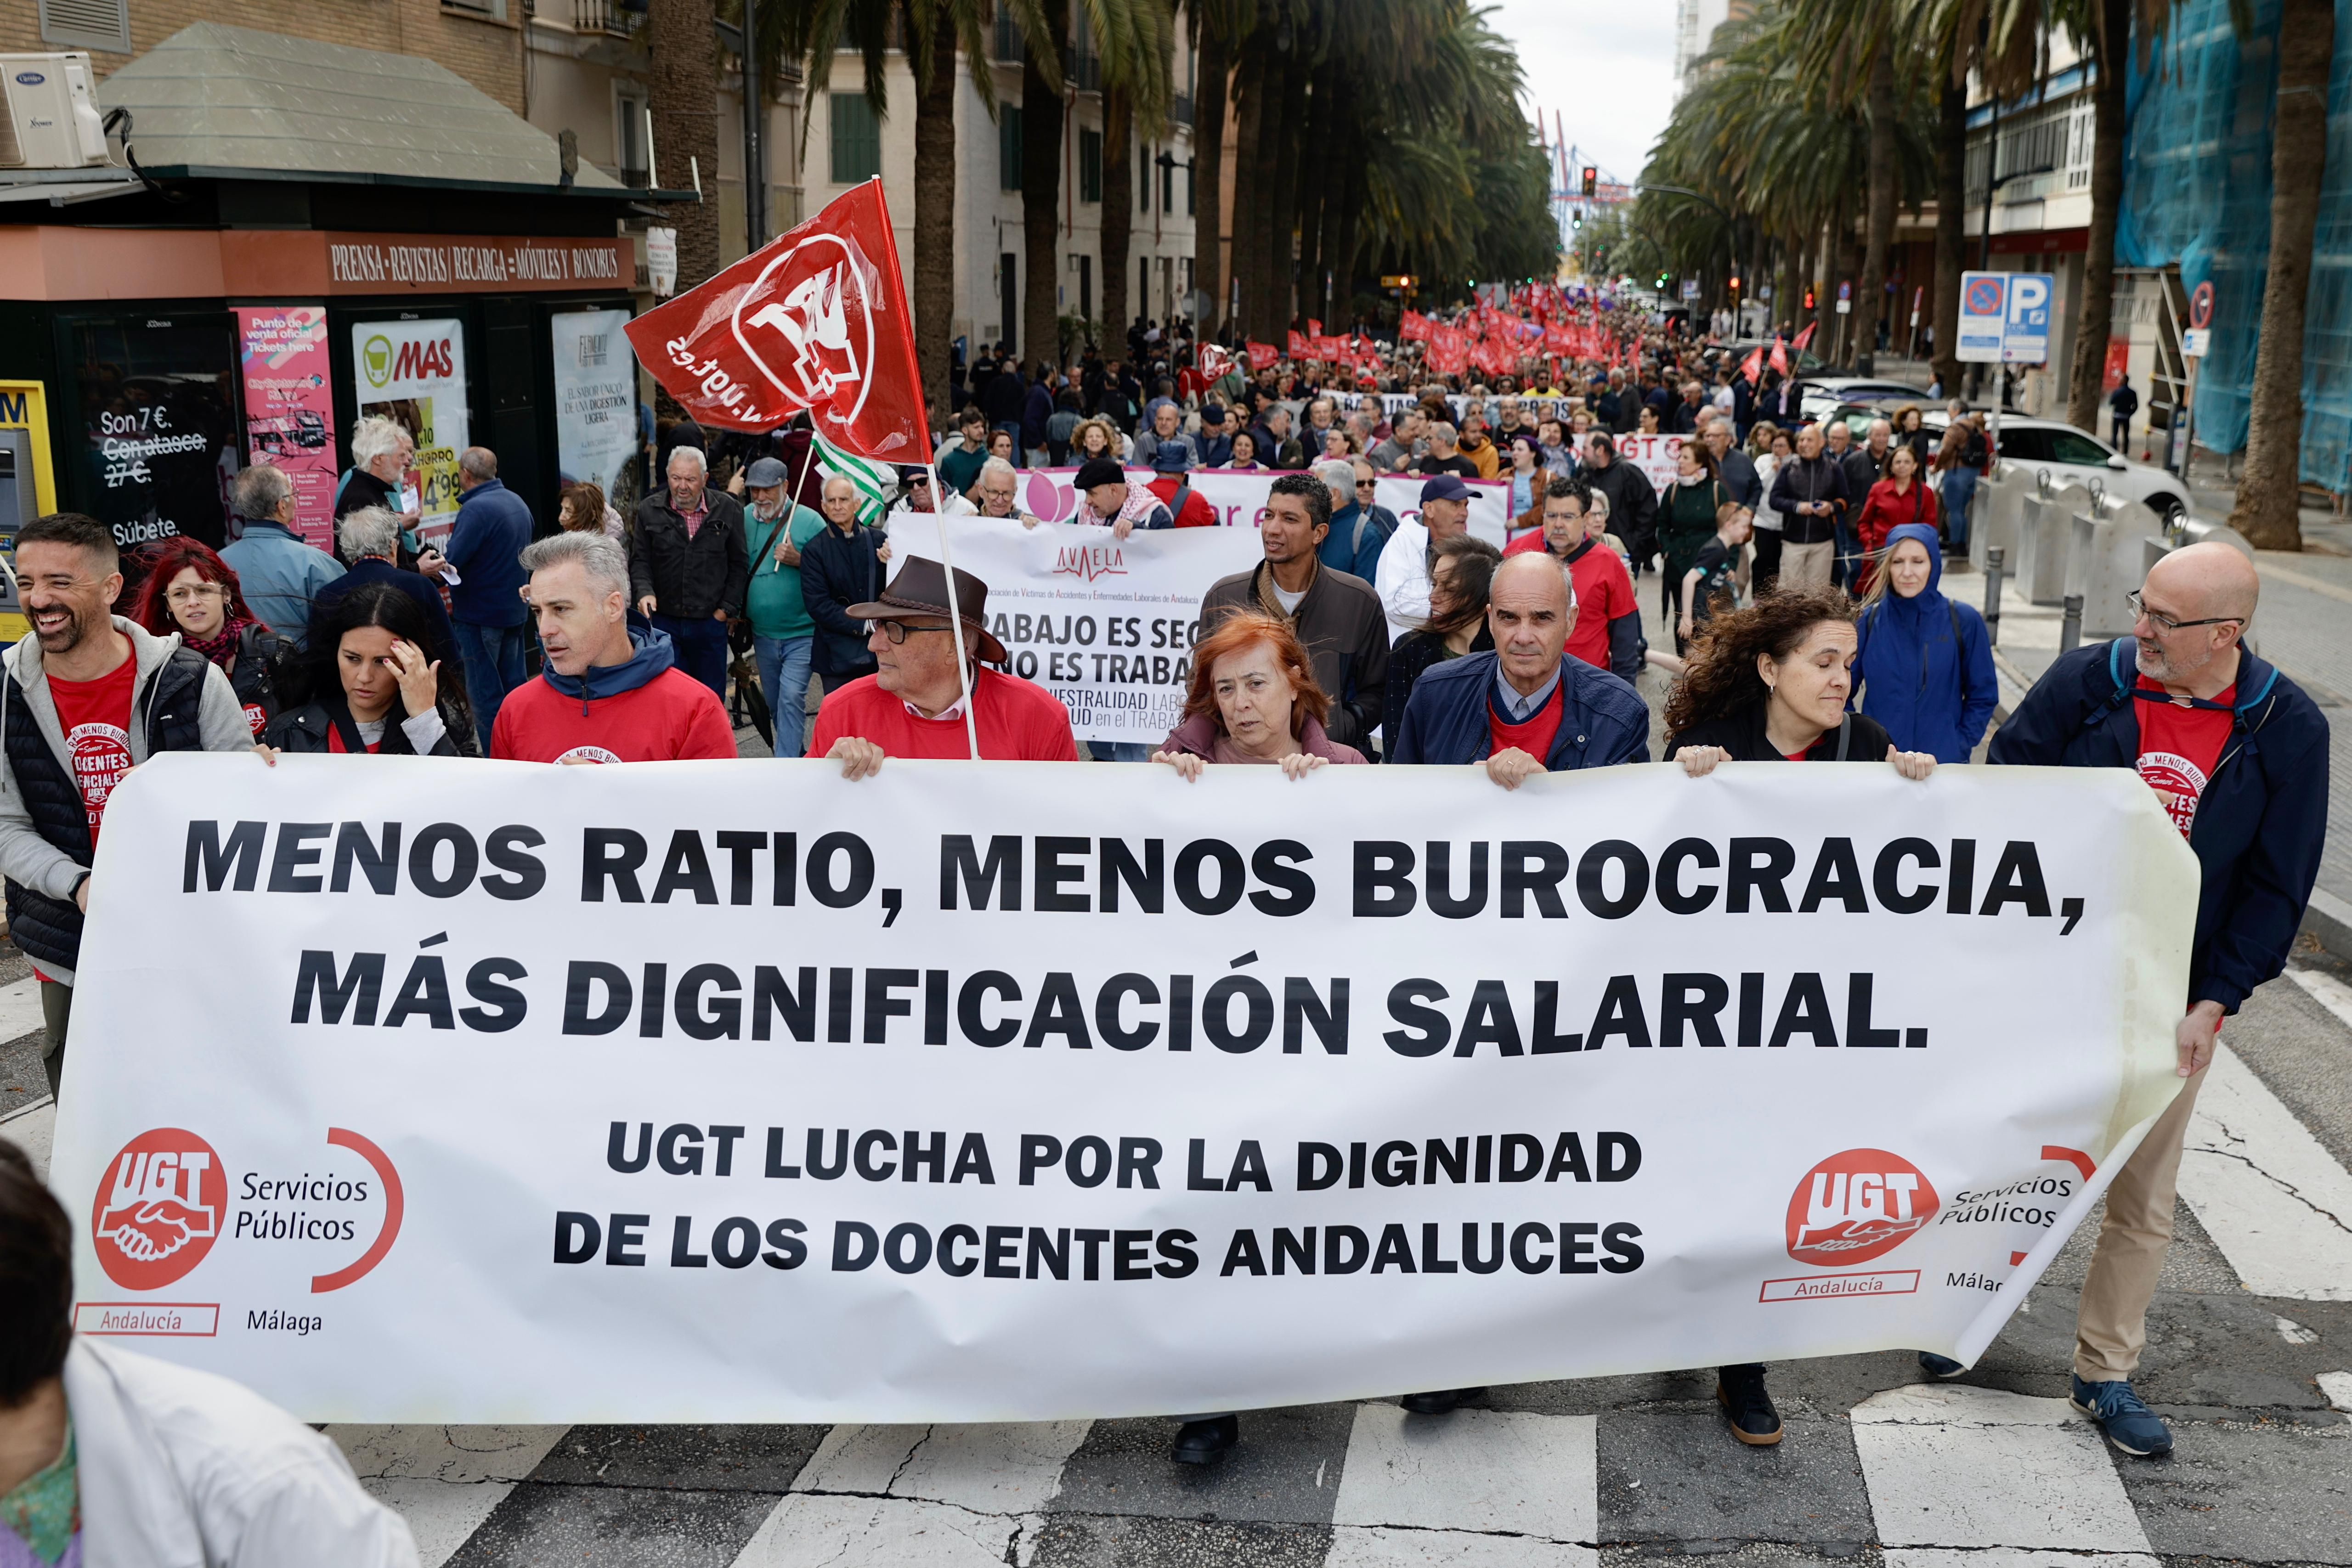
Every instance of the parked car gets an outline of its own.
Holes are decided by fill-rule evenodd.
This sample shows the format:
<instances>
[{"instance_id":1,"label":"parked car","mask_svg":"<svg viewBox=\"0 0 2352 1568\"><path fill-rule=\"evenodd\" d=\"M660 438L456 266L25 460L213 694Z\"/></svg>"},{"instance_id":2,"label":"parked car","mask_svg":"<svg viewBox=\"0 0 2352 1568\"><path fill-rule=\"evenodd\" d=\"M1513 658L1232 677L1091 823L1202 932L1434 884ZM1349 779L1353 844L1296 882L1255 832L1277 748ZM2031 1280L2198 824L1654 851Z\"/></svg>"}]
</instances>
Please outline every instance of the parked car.
<instances>
[{"instance_id":1,"label":"parked car","mask_svg":"<svg viewBox=\"0 0 2352 1568\"><path fill-rule=\"evenodd\" d=\"M2168 470L2128 458L2099 437L2063 422L2004 413L2000 419L1998 456L2032 475L2047 471L2053 487L2098 482L2109 495L2144 503L2163 520L2186 511L2185 482ZM1874 402L1850 402L1838 406L1829 417L1847 423L1858 445L1865 442L1870 423L1887 414L1888 405ZM1943 409L1923 407L1923 426L1938 444L1948 423Z\"/></svg>"},{"instance_id":2,"label":"parked car","mask_svg":"<svg viewBox=\"0 0 2352 1568\"><path fill-rule=\"evenodd\" d=\"M1903 403L1915 402L1925 411L1938 401L1925 388L1888 379L1840 376L1825 376L1805 382L1801 406L1804 414L1818 419L1847 402L1878 404L1880 416Z\"/></svg>"}]
</instances>

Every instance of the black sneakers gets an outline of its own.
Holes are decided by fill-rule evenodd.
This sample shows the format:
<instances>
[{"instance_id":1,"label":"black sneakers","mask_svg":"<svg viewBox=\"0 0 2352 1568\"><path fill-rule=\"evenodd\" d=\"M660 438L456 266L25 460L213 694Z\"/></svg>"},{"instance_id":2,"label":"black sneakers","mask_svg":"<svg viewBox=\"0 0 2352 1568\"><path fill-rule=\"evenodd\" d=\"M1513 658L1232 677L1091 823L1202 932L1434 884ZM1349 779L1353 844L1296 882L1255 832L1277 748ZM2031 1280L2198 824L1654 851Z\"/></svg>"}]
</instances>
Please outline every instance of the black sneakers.
<instances>
[{"instance_id":1,"label":"black sneakers","mask_svg":"<svg viewBox=\"0 0 2352 1568\"><path fill-rule=\"evenodd\" d=\"M1226 1415L1186 1423L1181 1427L1174 1443L1171 1457L1176 1463L1205 1466L1238 1444L1238 1420L1236 1416Z\"/></svg>"},{"instance_id":2,"label":"black sneakers","mask_svg":"<svg viewBox=\"0 0 2352 1568\"><path fill-rule=\"evenodd\" d=\"M1748 1446L1773 1446L1780 1442L1783 1435L1782 1424L1765 1387L1765 1368L1760 1364L1752 1364L1720 1367L1717 1397L1724 1407L1736 1438Z\"/></svg>"},{"instance_id":3,"label":"black sneakers","mask_svg":"<svg viewBox=\"0 0 2352 1568\"><path fill-rule=\"evenodd\" d=\"M1403 1409L1411 1413L1424 1415L1442 1415L1450 1413L1467 1401L1486 1393L1486 1388L1478 1387L1423 1392L1404 1396L1400 1402Z\"/></svg>"}]
</instances>

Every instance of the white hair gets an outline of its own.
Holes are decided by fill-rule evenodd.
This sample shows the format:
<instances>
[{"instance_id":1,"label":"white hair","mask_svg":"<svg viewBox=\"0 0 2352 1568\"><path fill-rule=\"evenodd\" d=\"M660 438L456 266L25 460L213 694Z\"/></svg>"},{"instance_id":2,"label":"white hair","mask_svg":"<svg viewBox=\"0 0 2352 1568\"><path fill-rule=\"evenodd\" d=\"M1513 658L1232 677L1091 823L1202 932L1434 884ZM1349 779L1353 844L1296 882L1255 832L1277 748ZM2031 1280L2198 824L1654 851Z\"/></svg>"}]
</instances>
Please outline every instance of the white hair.
<instances>
[{"instance_id":1,"label":"white hair","mask_svg":"<svg viewBox=\"0 0 2352 1568\"><path fill-rule=\"evenodd\" d=\"M991 456L982 462L975 484L998 476L1013 478L1017 486L1019 471L1010 463L1000 457Z\"/></svg>"},{"instance_id":2,"label":"white hair","mask_svg":"<svg viewBox=\"0 0 2352 1568\"><path fill-rule=\"evenodd\" d=\"M1349 491L1357 481L1353 459L1328 459L1317 463L1312 469L1314 476L1328 485Z\"/></svg>"},{"instance_id":3,"label":"white hair","mask_svg":"<svg viewBox=\"0 0 2352 1568\"><path fill-rule=\"evenodd\" d=\"M357 421L352 429L351 443L354 466L365 469L376 457L398 451L411 440L406 430L395 421L383 416L365 416Z\"/></svg>"},{"instance_id":4,"label":"white hair","mask_svg":"<svg viewBox=\"0 0 2352 1568\"><path fill-rule=\"evenodd\" d=\"M665 474L682 457L690 459L698 473L707 474L709 466L706 455L700 448L682 444L673 449L665 466Z\"/></svg>"},{"instance_id":5,"label":"white hair","mask_svg":"<svg viewBox=\"0 0 2352 1568\"><path fill-rule=\"evenodd\" d=\"M337 538L346 557L353 560L368 558L394 559L401 528L401 519L385 507L358 507L337 523Z\"/></svg>"},{"instance_id":6,"label":"white hair","mask_svg":"<svg viewBox=\"0 0 2352 1568\"><path fill-rule=\"evenodd\" d=\"M601 532L564 531L541 538L524 548L518 559L527 574L576 561L592 582L602 591L621 593L625 600L631 586L627 555L620 544Z\"/></svg>"},{"instance_id":7,"label":"white hair","mask_svg":"<svg viewBox=\"0 0 2352 1568\"><path fill-rule=\"evenodd\" d=\"M237 473L230 482L231 509L240 517L263 521L274 519L282 503L295 492L291 481L283 471L268 464L256 464Z\"/></svg>"}]
</instances>

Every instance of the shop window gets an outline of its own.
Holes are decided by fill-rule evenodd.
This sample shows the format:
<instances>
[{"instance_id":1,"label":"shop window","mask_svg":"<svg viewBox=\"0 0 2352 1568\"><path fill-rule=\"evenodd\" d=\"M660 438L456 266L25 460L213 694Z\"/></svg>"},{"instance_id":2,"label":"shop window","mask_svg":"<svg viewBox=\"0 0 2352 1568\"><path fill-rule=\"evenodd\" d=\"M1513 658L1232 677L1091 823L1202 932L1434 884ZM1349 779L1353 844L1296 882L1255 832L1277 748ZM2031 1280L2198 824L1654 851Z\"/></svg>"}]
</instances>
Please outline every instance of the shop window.
<instances>
[{"instance_id":1,"label":"shop window","mask_svg":"<svg viewBox=\"0 0 2352 1568\"><path fill-rule=\"evenodd\" d=\"M831 175L834 184L855 184L878 176L881 172L879 125L872 107L862 93L835 91L830 93Z\"/></svg>"},{"instance_id":2,"label":"shop window","mask_svg":"<svg viewBox=\"0 0 2352 1568\"><path fill-rule=\"evenodd\" d=\"M91 513L109 525L125 547L182 533L217 547L226 540L227 481L241 465L236 387L239 362L233 323L225 312L168 316L112 316L81 319L71 323L77 416L86 448L80 456Z\"/></svg>"}]
</instances>

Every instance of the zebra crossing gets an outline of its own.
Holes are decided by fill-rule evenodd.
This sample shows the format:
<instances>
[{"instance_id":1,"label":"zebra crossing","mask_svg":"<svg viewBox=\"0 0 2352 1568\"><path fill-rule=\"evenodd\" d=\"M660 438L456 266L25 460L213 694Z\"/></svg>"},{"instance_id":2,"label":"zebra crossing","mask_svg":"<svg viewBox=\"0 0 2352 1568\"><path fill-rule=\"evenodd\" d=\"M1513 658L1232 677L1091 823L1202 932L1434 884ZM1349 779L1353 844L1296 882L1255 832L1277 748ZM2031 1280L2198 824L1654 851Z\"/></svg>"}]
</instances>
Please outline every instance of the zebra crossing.
<instances>
[{"instance_id":1,"label":"zebra crossing","mask_svg":"<svg viewBox=\"0 0 2352 1568\"><path fill-rule=\"evenodd\" d=\"M1133 1419L968 1426L329 1427L364 1485L408 1519L426 1568L516 1568L595 1561L708 1568L925 1568L1010 1563L1025 1568L1139 1568L1229 1563L1297 1568L1595 1568L1642 1554L1727 1552L1756 1544L1811 1560L1874 1553L1892 1568L2143 1568L2194 1557L2352 1566L2352 997L2337 973L2310 967L2263 990L2231 1025L2193 1122L2181 1172L2181 1233L2154 1311L2142 1391L2175 1425L2180 1448L2168 1462L2120 1459L2063 1398L2074 1294L2095 1228L2080 1232L1979 1367L1958 1384L1931 1384L1898 1352L1785 1364L1771 1375L1790 1437L1774 1450L1742 1448L1724 1427L1706 1371L1503 1388L1445 1416L1419 1417L1386 1400L1246 1413L1241 1448L1202 1470L1169 1462L1172 1421ZM54 1108L43 1103L0 1119L0 1134L45 1158Z\"/></svg>"}]
</instances>

